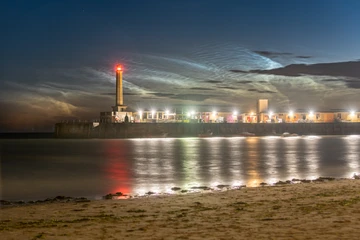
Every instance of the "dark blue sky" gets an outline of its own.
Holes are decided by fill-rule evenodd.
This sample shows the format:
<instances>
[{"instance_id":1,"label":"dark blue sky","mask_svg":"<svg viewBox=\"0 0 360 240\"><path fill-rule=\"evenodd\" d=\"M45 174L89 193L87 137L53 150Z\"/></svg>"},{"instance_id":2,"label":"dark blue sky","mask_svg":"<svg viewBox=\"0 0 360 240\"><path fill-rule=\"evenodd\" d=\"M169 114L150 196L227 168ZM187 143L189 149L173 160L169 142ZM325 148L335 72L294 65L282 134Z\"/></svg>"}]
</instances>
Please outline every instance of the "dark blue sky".
<instances>
[{"instance_id":1,"label":"dark blue sky","mask_svg":"<svg viewBox=\"0 0 360 240\"><path fill-rule=\"evenodd\" d=\"M257 98L268 98L274 109L314 107L320 109L356 107L359 93L356 77L333 75L325 71L322 76L309 75L301 77L235 72L230 70L252 71L282 68L291 64L309 64L354 61L360 58L360 33L358 25L360 21L360 1L352 0L257 0L226 0L220 1L208 0L108 1L3 1L0 6L1 30L0 48L1 52L0 67L0 107L6 111L0 119L0 130L15 129L23 130L50 126L57 121L70 118L87 119L97 119L99 111L108 111L113 103L114 84L113 67L116 62L125 64L124 81L125 103L134 108L160 108L184 105L204 106L214 108L237 108L241 111L247 111L254 107Z\"/></svg>"},{"instance_id":2,"label":"dark blue sky","mask_svg":"<svg viewBox=\"0 0 360 240\"><path fill-rule=\"evenodd\" d=\"M268 48L299 53L318 53L319 57L327 57L335 61L339 59L347 60L357 58L360 48L357 42L360 36L357 25L360 21L359 11L360 1L322 0L316 0L290 1L286 0L240 1L235 0L221 1L210 0L196 1L191 0L173 1L164 0L160 1L93 1L12 1L8 4L1 7L2 20L6 53L13 54L33 60L34 54L38 55L36 59L46 58L53 53L65 59L75 57L81 58L80 53L86 55L107 53L111 55L115 51L150 51L175 52L173 48L178 45L182 48L193 45L194 46L209 42L231 43L238 44L257 50L261 48ZM75 51L71 57L68 51Z\"/></svg>"}]
</instances>

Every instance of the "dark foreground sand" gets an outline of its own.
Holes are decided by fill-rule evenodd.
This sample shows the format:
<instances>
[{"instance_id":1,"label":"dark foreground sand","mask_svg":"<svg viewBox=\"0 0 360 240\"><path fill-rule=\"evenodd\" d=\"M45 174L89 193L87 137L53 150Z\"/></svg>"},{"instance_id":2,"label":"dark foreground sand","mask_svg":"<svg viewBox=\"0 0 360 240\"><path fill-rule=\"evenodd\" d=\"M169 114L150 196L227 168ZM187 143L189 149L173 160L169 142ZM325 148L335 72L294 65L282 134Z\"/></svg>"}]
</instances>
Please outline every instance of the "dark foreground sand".
<instances>
[{"instance_id":1,"label":"dark foreground sand","mask_svg":"<svg viewBox=\"0 0 360 240\"><path fill-rule=\"evenodd\" d=\"M269 187L243 188L236 190L200 193L192 193L184 195L156 196L123 200L102 200L85 202L53 203L24 206L3 207L0 211L0 239L154 239L360 239L360 180L336 180L327 182L291 184Z\"/></svg>"}]
</instances>

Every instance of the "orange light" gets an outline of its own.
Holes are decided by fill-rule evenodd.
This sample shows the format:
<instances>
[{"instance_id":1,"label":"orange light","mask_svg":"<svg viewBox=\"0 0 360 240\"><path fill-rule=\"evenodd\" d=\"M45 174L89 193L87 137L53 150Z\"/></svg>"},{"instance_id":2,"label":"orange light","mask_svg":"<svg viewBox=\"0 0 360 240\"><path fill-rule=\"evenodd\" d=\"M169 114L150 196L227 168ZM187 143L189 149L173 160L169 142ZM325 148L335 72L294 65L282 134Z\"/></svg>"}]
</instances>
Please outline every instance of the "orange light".
<instances>
[{"instance_id":1,"label":"orange light","mask_svg":"<svg viewBox=\"0 0 360 240\"><path fill-rule=\"evenodd\" d=\"M122 66L120 65L119 64L116 68L117 71L122 71Z\"/></svg>"}]
</instances>

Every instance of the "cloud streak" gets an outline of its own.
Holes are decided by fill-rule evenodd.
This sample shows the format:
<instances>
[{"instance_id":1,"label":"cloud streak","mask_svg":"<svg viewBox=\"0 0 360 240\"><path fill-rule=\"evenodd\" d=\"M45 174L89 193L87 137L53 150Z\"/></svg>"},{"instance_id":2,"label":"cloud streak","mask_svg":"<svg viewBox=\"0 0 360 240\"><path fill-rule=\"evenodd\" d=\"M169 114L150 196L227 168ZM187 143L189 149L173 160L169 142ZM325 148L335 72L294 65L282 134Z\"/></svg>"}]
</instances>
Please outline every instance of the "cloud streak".
<instances>
[{"instance_id":1,"label":"cloud streak","mask_svg":"<svg viewBox=\"0 0 360 240\"><path fill-rule=\"evenodd\" d=\"M360 71L357 70L360 69L360 61L354 61L352 62L325 63L313 64L309 65L301 64L295 64L289 65L285 67L268 70L253 70L248 72L262 74L269 74L287 76L297 76L308 75L321 76L344 77L348 77L353 78L360 79Z\"/></svg>"}]
</instances>

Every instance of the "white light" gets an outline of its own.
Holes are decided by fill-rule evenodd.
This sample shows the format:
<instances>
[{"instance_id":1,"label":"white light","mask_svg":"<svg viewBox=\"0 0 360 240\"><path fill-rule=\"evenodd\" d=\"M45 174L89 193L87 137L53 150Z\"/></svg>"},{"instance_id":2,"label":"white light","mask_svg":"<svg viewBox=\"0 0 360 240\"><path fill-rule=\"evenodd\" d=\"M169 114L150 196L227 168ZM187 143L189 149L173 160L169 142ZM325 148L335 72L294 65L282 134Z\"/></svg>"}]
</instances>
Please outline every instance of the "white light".
<instances>
[{"instance_id":1,"label":"white light","mask_svg":"<svg viewBox=\"0 0 360 240\"><path fill-rule=\"evenodd\" d=\"M137 192L137 194L141 196L145 195L146 191L145 189L138 189Z\"/></svg>"},{"instance_id":2,"label":"white light","mask_svg":"<svg viewBox=\"0 0 360 240\"><path fill-rule=\"evenodd\" d=\"M355 115L355 111L350 111L350 115L353 116Z\"/></svg>"},{"instance_id":3,"label":"white light","mask_svg":"<svg viewBox=\"0 0 360 240\"><path fill-rule=\"evenodd\" d=\"M237 111L233 111L233 115L235 116L239 114L238 113Z\"/></svg>"},{"instance_id":4,"label":"white light","mask_svg":"<svg viewBox=\"0 0 360 240\"><path fill-rule=\"evenodd\" d=\"M194 115L196 113L193 111L191 111L191 115Z\"/></svg>"},{"instance_id":5,"label":"white light","mask_svg":"<svg viewBox=\"0 0 360 240\"><path fill-rule=\"evenodd\" d=\"M293 111L289 111L289 116L293 116Z\"/></svg>"},{"instance_id":6,"label":"white light","mask_svg":"<svg viewBox=\"0 0 360 240\"><path fill-rule=\"evenodd\" d=\"M167 115L169 115L169 110L166 110L165 113Z\"/></svg>"},{"instance_id":7,"label":"white light","mask_svg":"<svg viewBox=\"0 0 360 240\"><path fill-rule=\"evenodd\" d=\"M239 181L235 181L230 185L233 187L238 187L242 185L243 185L243 183Z\"/></svg>"},{"instance_id":8,"label":"white light","mask_svg":"<svg viewBox=\"0 0 360 240\"><path fill-rule=\"evenodd\" d=\"M141 109L139 112L139 116L141 120L142 118L143 113Z\"/></svg>"},{"instance_id":9,"label":"white light","mask_svg":"<svg viewBox=\"0 0 360 240\"><path fill-rule=\"evenodd\" d=\"M360 138L360 135L349 135L344 138L348 138L355 139Z\"/></svg>"},{"instance_id":10,"label":"white light","mask_svg":"<svg viewBox=\"0 0 360 240\"><path fill-rule=\"evenodd\" d=\"M273 185L277 182L279 181L275 178L271 178L269 179L268 180L269 184Z\"/></svg>"},{"instance_id":11,"label":"white light","mask_svg":"<svg viewBox=\"0 0 360 240\"><path fill-rule=\"evenodd\" d=\"M281 137L279 136L266 136L263 138L270 139L277 139Z\"/></svg>"},{"instance_id":12,"label":"white light","mask_svg":"<svg viewBox=\"0 0 360 240\"><path fill-rule=\"evenodd\" d=\"M322 137L319 136L313 135L309 135L304 137L307 139L318 139Z\"/></svg>"},{"instance_id":13,"label":"white light","mask_svg":"<svg viewBox=\"0 0 360 240\"><path fill-rule=\"evenodd\" d=\"M215 111L212 112L213 116L216 116L217 112Z\"/></svg>"},{"instance_id":14,"label":"white light","mask_svg":"<svg viewBox=\"0 0 360 240\"><path fill-rule=\"evenodd\" d=\"M310 176L308 177L307 178L307 179L312 180L314 180L318 178L315 176Z\"/></svg>"},{"instance_id":15,"label":"white light","mask_svg":"<svg viewBox=\"0 0 360 240\"><path fill-rule=\"evenodd\" d=\"M219 182L214 182L209 185L212 187L217 187L219 184L220 186Z\"/></svg>"},{"instance_id":16,"label":"white light","mask_svg":"<svg viewBox=\"0 0 360 240\"><path fill-rule=\"evenodd\" d=\"M314 115L313 111L310 111L309 113L309 117L313 117Z\"/></svg>"}]
</instances>

